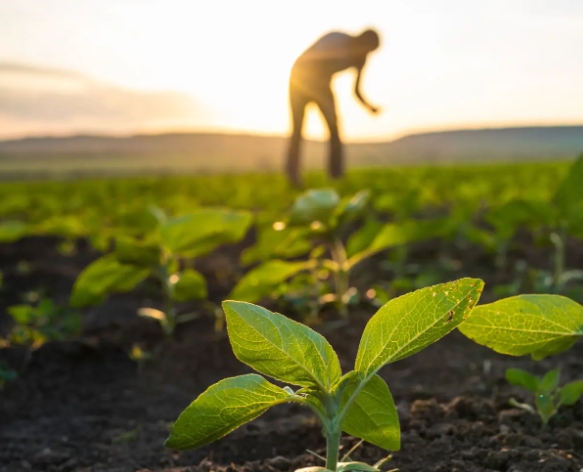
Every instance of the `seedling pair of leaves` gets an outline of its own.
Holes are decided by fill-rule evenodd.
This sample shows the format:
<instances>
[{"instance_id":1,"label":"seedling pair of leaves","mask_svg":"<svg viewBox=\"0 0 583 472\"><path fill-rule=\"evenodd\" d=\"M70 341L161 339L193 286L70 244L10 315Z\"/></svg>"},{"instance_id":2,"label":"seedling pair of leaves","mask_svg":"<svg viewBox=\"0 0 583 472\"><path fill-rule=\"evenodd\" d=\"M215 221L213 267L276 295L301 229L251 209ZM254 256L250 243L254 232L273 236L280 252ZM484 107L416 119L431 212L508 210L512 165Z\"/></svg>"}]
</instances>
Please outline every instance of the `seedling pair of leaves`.
<instances>
[{"instance_id":1,"label":"seedling pair of leaves","mask_svg":"<svg viewBox=\"0 0 583 472\"><path fill-rule=\"evenodd\" d=\"M568 383L559 388L560 376L560 369L554 369L548 372L541 378L533 375L521 369L514 368L506 370L506 378L510 384L524 388L533 394L534 398L534 408L529 404L521 403L513 399L509 400L511 405L533 413L537 413L541 419L543 426L546 426L551 418L556 414L562 405L573 405L580 399L583 394L583 380L575 381Z\"/></svg>"},{"instance_id":2,"label":"seedling pair of leaves","mask_svg":"<svg viewBox=\"0 0 583 472\"><path fill-rule=\"evenodd\" d=\"M260 373L297 388L276 386L261 375L251 374L224 379L203 392L180 416L174 424L165 446L177 450L197 448L214 441L260 415L270 407L283 403L296 403L309 407L321 421L327 442L326 466L317 470L335 472L353 470L377 472L377 468L364 463L354 462L347 463L339 462L339 445L342 431L394 452L400 448L400 430L398 416L392 396L386 383L377 373L385 365L413 355L441 338L462 323L479 299L483 286L482 280L466 278L416 291L390 301L371 318L362 336L353 370L343 375L337 355L325 338L306 326L250 303L231 301L223 302L230 342L236 357Z\"/></svg>"},{"instance_id":3,"label":"seedling pair of leaves","mask_svg":"<svg viewBox=\"0 0 583 472\"><path fill-rule=\"evenodd\" d=\"M230 298L243 301L254 302L271 295L279 285L302 271L311 271L316 281L323 273L326 277L331 275L334 282L334 293L321 296L320 302L335 302L341 314L347 315L346 307L355 294L350 285L349 275L355 265L381 251L390 248L441 235L450 229L446 219L423 221L409 221L383 224L367 213L369 191L362 191L349 198L341 199L333 189L318 189L305 192L296 199L286 220L275 223L273 228L262 233L258 244L244 255L244 262L274 257L280 257L266 261L250 271L240 281L230 294ZM346 245L342 241L351 224L364 218L364 225L348 237ZM287 261L281 258L296 257L310 253L307 261Z\"/></svg>"},{"instance_id":4,"label":"seedling pair of leaves","mask_svg":"<svg viewBox=\"0 0 583 472\"><path fill-rule=\"evenodd\" d=\"M115 241L114 251L96 260L83 270L75 282L70 301L71 306L80 307L101 304L110 293L131 291L146 278L152 276L158 280L162 288L165 309L143 308L138 311L140 315L156 319L167 334L171 334L177 324L191 319L197 315L192 313L177 314L175 303L196 300L203 300L207 298L206 280L201 273L191 268L180 268L180 260L184 258L192 258L206 254L221 245L240 241L246 233L252 221L252 215L248 212L216 208L201 208L190 214L170 219L159 208L152 208L152 213L156 218L157 224L146 238L139 240L130 236L119 236ZM217 307L211 307L215 312Z\"/></svg>"}]
</instances>

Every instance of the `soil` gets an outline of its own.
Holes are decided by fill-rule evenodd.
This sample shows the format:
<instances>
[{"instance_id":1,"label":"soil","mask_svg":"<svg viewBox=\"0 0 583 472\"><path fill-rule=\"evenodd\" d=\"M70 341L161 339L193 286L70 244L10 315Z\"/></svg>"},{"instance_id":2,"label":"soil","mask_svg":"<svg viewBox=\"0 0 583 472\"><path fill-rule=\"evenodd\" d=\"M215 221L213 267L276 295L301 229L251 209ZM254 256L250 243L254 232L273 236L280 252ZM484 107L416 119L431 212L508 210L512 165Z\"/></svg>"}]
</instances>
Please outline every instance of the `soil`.
<instances>
[{"instance_id":1,"label":"soil","mask_svg":"<svg viewBox=\"0 0 583 472\"><path fill-rule=\"evenodd\" d=\"M170 422L200 393L219 379L251 371L235 359L225 334L213 331L214 320L206 315L179 327L172 338L164 338L155 322L135 316L136 309L146 303L158 303L147 286L138 293L111 296L103 306L84 311L83 335L76 340L47 343L30 354L19 348L0 349L0 359L21 371L17 380L7 383L0 393L0 472L32 471L61 472L113 472L154 471L175 472L223 470L227 472L285 472L309 465L323 465L308 449L323 455L325 445L318 423L309 412L296 405L281 405L222 439L199 450L178 453L163 449ZM503 372L509 367L520 367L539 374L560 364L564 382L583 377L581 342L567 353L536 363L527 358L513 358L496 354L455 332L418 354L384 368L380 373L390 386L398 408L402 429L402 447L384 467L406 472L580 472L583 468L583 406L564 407L544 430L536 416L509 406L510 396L520 401L533 401L522 390L506 385ZM57 303L65 304L78 271L99 255L79 240L74 255L60 255L56 238L27 238L15 244L0 245L0 269L5 277L0 299L0 332L8 329L11 322L4 309L21 301L22 294L40 289ZM344 371L351 368L363 328L375 309L364 304L352 310L350 323L339 327L326 323L317 326L338 352ZM198 262L198 268L209 278L212 300L219 303L242 271L237 262L241 247L221 250ZM490 259L480 254L465 254L460 275L483 276L488 283L495 278ZM387 455L385 451L363 444L351 458L372 463ZM436 246L419 245L409 255L413 262L424 263L435 254ZM127 353L137 343L152 355L150 360L132 361ZM535 249L523 249L519 257L538 257ZM342 445L346 451L357 439L345 435ZM580 246L569 262L580 263ZM362 268L363 279L370 268ZM492 299L487 292L482 300Z\"/></svg>"}]
</instances>

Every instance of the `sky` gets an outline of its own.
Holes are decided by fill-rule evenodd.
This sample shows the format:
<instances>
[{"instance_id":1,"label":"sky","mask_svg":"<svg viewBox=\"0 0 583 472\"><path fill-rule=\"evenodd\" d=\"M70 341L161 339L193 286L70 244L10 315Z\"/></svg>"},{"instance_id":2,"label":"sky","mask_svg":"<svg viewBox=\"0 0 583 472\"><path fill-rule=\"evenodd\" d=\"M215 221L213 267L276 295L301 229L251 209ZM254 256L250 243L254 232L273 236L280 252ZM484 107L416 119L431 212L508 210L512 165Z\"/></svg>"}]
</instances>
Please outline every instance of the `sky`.
<instances>
[{"instance_id":1,"label":"sky","mask_svg":"<svg viewBox=\"0 0 583 472\"><path fill-rule=\"evenodd\" d=\"M354 71L345 71L334 79L343 137L357 141L390 139L413 132L447 129L583 123L583 0L491 0L484 2L461 0L304 0L284 1L262 0L215 0L208 2L167 0L0 0L0 139L36 135L66 135L80 133L130 134L140 132L199 131L251 132L265 134L288 133L290 125L287 96L289 69L298 55L325 32L341 30L354 35L371 26L381 32L382 46L370 56L363 76L363 94L383 112L371 116L353 97ZM318 138L327 136L316 109L310 111L305 128L307 136Z\"/></svg>"}]
</instances>

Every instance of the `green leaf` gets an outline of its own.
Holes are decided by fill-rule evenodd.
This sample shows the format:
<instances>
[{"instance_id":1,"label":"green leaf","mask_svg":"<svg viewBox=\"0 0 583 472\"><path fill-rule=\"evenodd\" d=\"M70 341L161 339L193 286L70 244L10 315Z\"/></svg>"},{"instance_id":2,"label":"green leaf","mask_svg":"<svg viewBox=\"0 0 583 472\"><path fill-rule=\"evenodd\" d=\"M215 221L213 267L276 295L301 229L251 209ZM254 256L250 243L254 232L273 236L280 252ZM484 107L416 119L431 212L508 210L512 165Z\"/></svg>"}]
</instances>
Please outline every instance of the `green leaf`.
<instances>
[{"instance_id":1,"label":"green leaf","mask_svg":"<svg viewBox=\"0 0 583 472\"><path fill-rule=\"evenodd\" d=\"M307 191L299 196L295 201L290 212L290 225L308 225L316 221L327 224L334 213L337 207L340 203L340 198L337 192L332 189L313 189Z\"/></svg>"},{"instance_id":2,"label":"green leaf","mask_svg":"<svg viewBox=\"0 0 583 472\"><path fill-rule=\"evenodd\" d=\"M539 392L545 394L549 395L553 393L556 388L558 387L560 378L560 369L553 369L545 374L545 375L542 379L539 384Z\"/></svg>"},{"instance_id":3,"label":"green leaf","mask_svg":"<svg viewBox=\"0 0 583 472\"><path fill-rule=\"evenodd\" d=\"M374 218L368 218L360 229L354 232L348 239L346 246L347 255L350 257L368 248L385 225L381 222Z\"/></svg>"},{"instance_id":4,"label":"green leaf","mask_svg":"<svg viewBox=\"0 0 583 472\"><path fill-rule=\"evenodd\" d=\"M333 216L334 226L345 225L359 216L364 210L370 199L370 190L361 190L351 197L342 199L338 206L336 208Z\"/></svg>"},{"instance_id":5,"label":"green leaf","mask_svg":"<svg viewBox=\"0 0 583 472\"><path fill-rule=\"evenodd\" d=\"M101 303L108 294L114 292L126 292L132 290L135 286L149 275L150 269L128 264L123 264L118 261L114 254L111 254L98 259L85 268L78 277L75 282L70 300L70 304L75 307L82 307Z\"/></svg>"},{"instance_id":6,"label":"green leaf","mask_svg":"<svg viewBox=\"0 0 583 472\"><path fill-rule=\"evenodd\" d=\"M240 241L245 235L252 221L252 215L248 212L225 209L207 208L200 208L191 214L171 219L162 225L160 231L162 241L164 246L174 253L192 257L207 253L220 245Z\"/></svg>"},{"instance_id":7,"label":"green leaf","mask_svg":"<svg viewBox=\"0 0 583 472\"><path fill-rule=\"evenodd\" d=\"M29 305L13 305L8 307L6 311L14 320L18 324L27 324L32 322L35 317L34 308Z\"/></svg>"},{"instance_id":8,"label":"green leaf","mask_svg":"<svg viewBox=\"0 0 583 472\"><path fill-rule=\"evenodd\" d=\"M541 395L537 395L535 401L538 412L544 425L546 425L555 412L555 405L551 396L543 394L539 394Z\"/></svg>"},{"instance_id":9,"label":"green leaf","mask_svg":"<svg viewBox=\"0 0 583 472\"><path fill-rule=\"evenodd\" d=\"M476 307L459 329L465 336L502 354L518 356L531 354L536 361L547 356L560 353L570 348L583 334L583 306L563 296L542 294L543 295L522 295L511 297L489 304Z\"/></svg>"},{"instance_id":10,"label":"green leaf","mask_svg":"<svg viewBox=\"0 0 583 472\"><path fill-rule=\"evenodd\" d=\"M183 411L173 426L169 437L165 443L165 447L176 450L181 450L197 448L219 439L240 426L258 417L272 406L286 401L291 396L281 388L272 384L258 374L249 374L225 379L220 381L206 390L188 407Z\"/></svg>"},{"instance_id":11,"label":"green leaf","mask_svg":"<svg viewBox=\"0 0 583 472\"><path fill-rule=\"evenodd\" d=\"M285 228L281 230L277 230L270 226L259 233L258 240L255 245L244 250L241 257L242 263L246 265L276 257L281 258L290 258L300 256L308 253L311 249L312 245L307 236L310 232L304 228Z\"/></svg>"},{"instance_id":12,"label":"green leaf","mask_svg":"<svg viewBox=\"0 0 583 472\"><path fill-rule=\"evenodd\" d=\"M356 389L360 387L360 391L348 409L342 424L343 431L385 449L395 451L400 450L400 432L399 419L393 399L386 382L377 375L372 376L362 387L360 378L354 371L346 375L350 377L342 397L341 408L352 396Z\"/></svg>"},{"instance_id":13,"label":"green leaf","mask_svg":"<svg viewBox=\"0 0 583 472\"><path fill-rule=\"evenodd\" d=\"M566 177L557 190L553 198L553 202L562 212L564 216L568 216L583 200L583 187L581 184L583 181L583 154L573 163Z\"/></svg>"},{"instance_id":14,"label":"green leaf","mask_svg":"<svg viewBox=\"0 0 583 472\"><path fill-rule=\"evenodd\" d=\"M339 379L341 374L339 361L336 354L325 338L308 327L289 319L281 314L273 313L261 307L248 303L233 301L224 301L223 305L227 321L227 329L231 344L236 357L256 370L279 380L304 387L314 386L327 392Z\"/></svg>"},{"instance_id":15,"label":"green leaf","mask_svg":"<svg viewBox=\"0 0 583 472\"><path fill-rule=\"evenodd\" d=\"M451 231L451 224L452 220L448 218L443 218L434 220L408 220L398 223L387 223L378 233L367 250L377 252L388 248L411 243L444 235Z\"/></svg>"},{"instance_id":16,"label":"green leaf","mask_svg":"<svg viewBox=\"0 0 583 472\"><path fill-rule=\"evenodd\" d=\"M203 275L198 271L191 269L185 269L179 276L178 281L173 286L172 298L177 301L189 301L193 300L206 299L208 295L206 281Z\"/></svg>"},{"instance_id":17,"label":"green leaf","mask_svg":"<svg viewBox=\"0 0 583 472\"><path fill-rule=\"evenodd\" d=\"M511 368L506 370L506 378L508 382L512 385L523 387L533 393L538 392L539 388L539 379L535 376L521 369L515 368Z\"/></svg>"},{"instance_id":18,"label":"green leaf","mask_svg":"<svg viewBox=\"0 0 583 472\"><path fill-rule=\"evenodd\" d=\"M583 380L579 380L567 384L562 387L560 391L560 400L561 404L568 405L572 405L576 403L583 394Z\"/></svg>"},{"instance_id":19,"label":"green leaf","mask_svg":"<svg viewBox=\"0 0 583 472\"><path fill-rule=\"evenodd\" d=\"M125 236L123 236L116 239L114 252L119 262L126 264L132 264L143 267L153 267L160 264L162 252L160 246L156 244L149 244L138 241L133 238Z\"/></svg>"},{"instance_id":20,"label":"green leaf","mask_svg":"<svg viewBox=\"0 0 583 472\"><path fill-rule=\"evenodd\" d=\"M378 472L380 470L366 463L353 461L354 462L338 462L337 465L336 472L347 472L351 471L362 472Z\"/></svg>"},{"instance_id":21,"label":"green leaf","mask_svg":"<svg viewBox=\"0 0 583 472\"><path fill-rule=\"evenodd\" d=\"M0 225L0 243L9 243L14 242L26 236L30 232L29 227L26 223L19 221L3 221Z\"/></svg>"},{"instance_id":22,"label":"green leaf","mask_svg":"<svg viewBox=\"0 0 583 472\"><path fill-rule=\"evenodd\" d=\"M384 365L407 357L423 349L447 334L463 321L479 299L484 285L480 279L463 278L458 280L421 289L391 300L372 317L365 328L358 350L355 366L355 370L364 378L371 376Z\"/></svg>"},{"instance_id":23,"label":"green leaf","mask_svg":"<svg viewBox=\"0 0 583 472\"><path fill-rule=\"evenodd\" d=\"M291 262L280 260L271 260L260 265L250 271L239 281L230 294L228 298L241 301L255 302L270 295L282 283L299 272L308 268L310 263L308 262Z\"/></svg>"}]
</instances>

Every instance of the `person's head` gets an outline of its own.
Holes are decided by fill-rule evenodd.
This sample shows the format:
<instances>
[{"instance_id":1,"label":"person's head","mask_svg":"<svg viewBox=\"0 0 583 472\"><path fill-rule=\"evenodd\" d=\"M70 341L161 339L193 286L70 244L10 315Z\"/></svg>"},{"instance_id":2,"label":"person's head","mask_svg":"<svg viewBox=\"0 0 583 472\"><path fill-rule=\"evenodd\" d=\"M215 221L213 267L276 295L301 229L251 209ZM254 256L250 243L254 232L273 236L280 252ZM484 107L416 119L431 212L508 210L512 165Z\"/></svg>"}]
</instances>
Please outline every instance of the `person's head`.
<instances>
[{"instance_id":1,"label":"person's head","mask_svg":"<svg viewBox=\"0 0 583 472\"><path fill-rule=\"evenodd\" d=\"M380 39L378 34L375 30L371 29L366 29L368 30L363 31L360 35L356 37L359 47L364 50L368 52L374 51L379 47L380 43Z\"/></svg>"}]
</instances>

